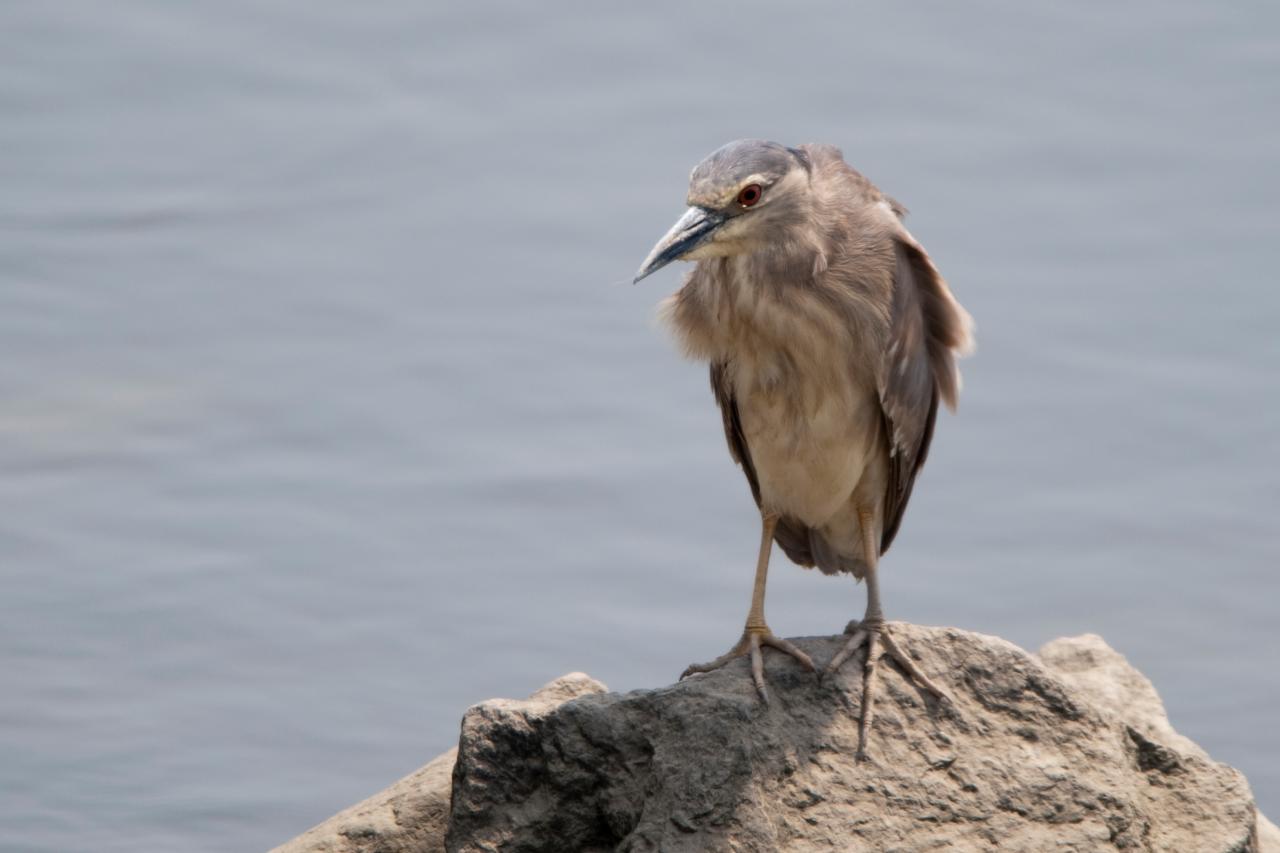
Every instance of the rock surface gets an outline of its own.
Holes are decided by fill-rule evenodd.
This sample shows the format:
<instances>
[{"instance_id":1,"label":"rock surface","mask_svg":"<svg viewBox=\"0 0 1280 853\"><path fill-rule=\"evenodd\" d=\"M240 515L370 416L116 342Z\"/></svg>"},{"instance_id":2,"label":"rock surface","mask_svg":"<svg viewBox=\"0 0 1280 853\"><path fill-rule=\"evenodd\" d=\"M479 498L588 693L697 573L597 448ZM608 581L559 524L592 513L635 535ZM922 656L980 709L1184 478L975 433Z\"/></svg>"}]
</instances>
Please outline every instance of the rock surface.
<instances>
[{"instance_id":1,"label":"rock surface","mask_svg":"<svg viewBox=\"0 0 1280 853\"><path fill-rule=\"evenodd\" d=\"M899 625L899 637L954 700L948 706L921 694L894 668L886 672L872 730L872 762L855 762L860 692L859 669L851 666L825 686L790 660L772 656L768 665L774 698L770 707L759 704L742 663L662 689L585 697L546 712L507 703L477 705L464 717L446 848L452 851L489 850L821 850L918 851L932 850L1093 851L1110 849L1224 853L1257 850L1254 807L1247 783L1239 773L1165 737L1162 730L1093 702L1081 656L1055 645L1050 657L1080 666L1066 677L1004 640L954 630ZM834 637L798 641L817 660L828 660L837 648Z\"/></svg>"},{"instance_id":2,"label":"rock surface","mask_svg":"<svg viewBox=\"0 0 1280 853\"><path fill-rule=\"evenodd\" d=\"M1096 636L1055 640L1036 657L992 636L899 624L898 637L953 700L943 705L916 690L895 666L885 663L868 762L854 762L860 697L858 667L852 666L824 686L783 656L765 655L774 702L758 705L743 663L658 690L615 695L579 673L556 681L527 701L497 700L472 707L466 714L450 792L446 775L454 757L450 752L370 800L344 812L276 851L347 851L796 850L1223 851L1280 853L1279 832L1256 814L1245 778L1172 730L1152 684ZM796 640L820 662L835 652L837 637Z\"/></svg>"},{"instance_id":3,"label":"rock surface","mask_svg":"<svg viewBox=\"0 0 1280 853\"><path fill-rule=\"evenodd\" d=\"M1097 634L1053 640L1040 649L1039 656L1044 663L1097 707L1123 720L1151 740L1166 744L1178 751L1208 760L1208 754L1192 741L1176 732L1170 724L1163 704L1153 684ZM1258 849L1263 853L1280 853L1280 829L1259 812L1257 816Z\"/></svg>"},{"instance_id":4,"label":"rock surface","mask_svg":"<svg viewBox=\"0 0 1280 853\"><path fill-rule=\"evenodd\" d=\"M366 800L337 814L298 837L275 849L271 853L437 853L443 853L448 820L452 774L457 753L456 747L439 756L420 769ZM606 691L605 685L581 673L571 673L550 682L524 701L493 700L485 706L518 705L528 713L543 714L573 698Z\"/></svg>"}]
</instances>

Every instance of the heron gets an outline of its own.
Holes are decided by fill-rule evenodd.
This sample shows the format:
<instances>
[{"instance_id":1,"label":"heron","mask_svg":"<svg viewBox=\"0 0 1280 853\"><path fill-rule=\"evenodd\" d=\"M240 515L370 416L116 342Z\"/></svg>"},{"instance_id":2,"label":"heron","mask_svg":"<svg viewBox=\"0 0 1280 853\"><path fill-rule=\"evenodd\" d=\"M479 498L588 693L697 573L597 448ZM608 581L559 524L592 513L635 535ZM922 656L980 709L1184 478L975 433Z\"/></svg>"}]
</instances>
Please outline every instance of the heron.
<instances>
[{"instance_id":1,"label":"heron","mask_svg":"<svg viewBox=\"0 0 1280 853\"><path fill-rule=\"evenodd\" d=\"M839 148L821 143L789 147L769 140L747 139L728 143L705 158L691 173L686 210L641 263L636 283L676 260L696 262L677 292L662 302L659 311L688 357L709 362L711 383L731 455L743 471L761 516L761 536L750 607L741 637L728 652L709 662L689 665L680 678L717 669L740 657L749 657L752 680L761 700L768 704L762 649L773 648L814 671L813 659L794 644L771 633L764 611L768 565L774 541L793 562L829 575L850 574L867 586L865 614L844 628L847 637L819 677L829 676L865 646L858 754L865 758L880 659L887 654L922 688L940 699L945 697L895 638L882 610L877 564L897 535L913 486L928 454L940 402L954 412L960 387L957 359L972 348L972 322L922 247L903 225L906 210L846 163Z\"/></svg>"}]
</instances>

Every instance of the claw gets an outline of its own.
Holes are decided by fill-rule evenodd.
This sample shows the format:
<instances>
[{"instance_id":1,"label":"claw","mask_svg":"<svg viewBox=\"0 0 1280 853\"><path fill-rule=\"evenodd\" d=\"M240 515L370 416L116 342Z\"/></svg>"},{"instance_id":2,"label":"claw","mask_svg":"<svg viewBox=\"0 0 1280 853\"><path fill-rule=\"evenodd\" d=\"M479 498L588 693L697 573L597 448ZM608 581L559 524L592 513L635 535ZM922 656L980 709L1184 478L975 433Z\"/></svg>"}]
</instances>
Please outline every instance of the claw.
<instances>
[{"instance_id":1,"label":"claw","mask_svg":"<svg viewBox=\"0 0 1280 853\"><path fill-rule=\"evenodd\" d=\"M760 636L760 642L767 646L777 649L793 657L808 671L815 671L816 667L810 656L789 641L770 634Z\"/></svg>"},{"instance_id":2,"label":"claw","mask_svg":"<svg viewBox=\"0 0 1280 853\"><path fill-rule=\"evenodd\" d=\"M950 701L950 697L924 674L914 660L901 649L888 631L884 631L881 637L887 652L892 656L894 660L914 681L933 695L936 699Z\"/></svg>"},{"instance_id":3,"label":"claw","mask_svg":"<svg viewBox=\"0 0 1280 853\"><path fill-rule=\"evenodd\" d=\"M785 653L795 658L802 667L810 671L815 671L815 666L811 657L789 641L776 637L765 627L757 627L746 629L742 637L729 652L707 663L697 663L689 665L680 676L681 680L693 674L709 672L722 667L736 658L744 656L748 657L753 684L763 703L768 705L770 701L764 674L764 661L763 650L766 646Z\"/></svg>"},{"instance_id":4,"label":"claw","mask_svg":"<svg viewBox=\"0 0 1280 853\"><path fill-rule=\"evenodd\" d=\"M761 651L760 635L752 633L749 644L752 676L755 686L766 706L769 701L764 679L763 666L763 657Z\"/></svg>"},{"instance_id":5,"label":"claw","mask_svg":"<svg viewBox=\"0 0 1280 853\"><path fill-rule=\"evenodd\" d=\"M730 651L709 662L691 664L682 672L679 681L693 674L710 672L720 668L735 658L741 656L746 651L746 637L744 636Z\"/></svg>"},{"instance_id":6,"label":"claw","mask_svg":"<svg viewBox=\"0 0 1280 853\"><path fill-rule=\"evenodd\" d=\"M898 645L887 625L881 623L862 627L856 622L851 622L845 633L853 634L837 652L823 672L823 677L833 674L865 644L867 648L864 666L863 689L856 760L868 760L867 747L869 733L874 717L874 702L877 691L878 665L883 655L888 655L897 663L913 682L940 700L950 701L948 695L925 675L916 662Z\"/></svg>"},{"instance_id":7,"label":"claw","mask_svg":"<svg viewBox=\"0 0 1280 853\"><path fill-rule=\"evenodd\" d=\"M866 630L858 629L832 659L823 672L823 677L831 675L866 642L869 634Z\"/></svg>"},{"instance_id":8,"label":"claw","mask_svg":"<svg viewBox=\"0 0 1280 853\"><path fill-rule=\"evenodd\" d=\"M881 632L871 632L868 639L867 661L864 673L864 684L859 727L859 740L856 759L862 761L867 759L866 747L867 743L867 734L873 717L875 686L875 672L879 657L879 641Z\"/></svg>"}]
</instances>

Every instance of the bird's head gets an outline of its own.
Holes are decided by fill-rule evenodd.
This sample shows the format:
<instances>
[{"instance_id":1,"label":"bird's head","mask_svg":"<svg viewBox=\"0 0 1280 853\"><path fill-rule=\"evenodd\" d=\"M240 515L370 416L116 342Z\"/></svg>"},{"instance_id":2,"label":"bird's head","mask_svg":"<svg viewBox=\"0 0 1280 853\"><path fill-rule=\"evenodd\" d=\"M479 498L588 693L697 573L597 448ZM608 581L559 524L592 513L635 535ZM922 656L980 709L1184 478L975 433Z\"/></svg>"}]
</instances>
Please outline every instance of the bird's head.
<instances>
[{"instance_id":1,"label":"bird's head","mask_svg":"<svg viewBox=\"0 0 1280 853\"><path fill-rule=\"evenodd\" d=\"M752 139L732 142L709 155L691 172L687 210L646 257L634 279L636 283L674 260L697 260L755 252L783 238L791 226L804 221L808 208L811 164L804 152L769 141Z\"/></svg>"}]
</instances>

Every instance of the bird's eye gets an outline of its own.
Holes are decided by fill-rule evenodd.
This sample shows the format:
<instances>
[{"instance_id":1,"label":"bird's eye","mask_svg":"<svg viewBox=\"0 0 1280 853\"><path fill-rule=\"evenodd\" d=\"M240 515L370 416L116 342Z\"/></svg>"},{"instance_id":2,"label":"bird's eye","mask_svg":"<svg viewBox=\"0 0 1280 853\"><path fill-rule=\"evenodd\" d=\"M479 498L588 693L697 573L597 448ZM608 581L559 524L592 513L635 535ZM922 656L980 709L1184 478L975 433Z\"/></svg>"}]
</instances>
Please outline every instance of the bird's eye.
<instances>
[{"instance_id":1,"label":"bird's eye","mask_svg":"<svg viewBox=\"0 0 1280 853\"><path fill-rule=\"evenodd\" d=\"M738 203L744 207L750 207L756 204L760 199L762 195L762 189L760 185L756 184L752 184L743 188L739 193L737 197Z\"/></svg>"}]
</instances>

